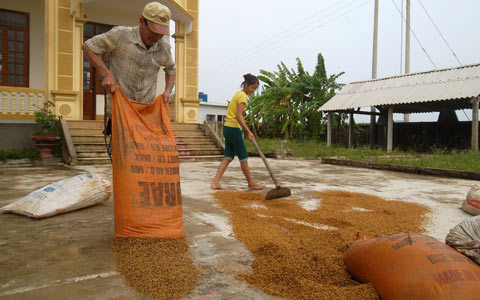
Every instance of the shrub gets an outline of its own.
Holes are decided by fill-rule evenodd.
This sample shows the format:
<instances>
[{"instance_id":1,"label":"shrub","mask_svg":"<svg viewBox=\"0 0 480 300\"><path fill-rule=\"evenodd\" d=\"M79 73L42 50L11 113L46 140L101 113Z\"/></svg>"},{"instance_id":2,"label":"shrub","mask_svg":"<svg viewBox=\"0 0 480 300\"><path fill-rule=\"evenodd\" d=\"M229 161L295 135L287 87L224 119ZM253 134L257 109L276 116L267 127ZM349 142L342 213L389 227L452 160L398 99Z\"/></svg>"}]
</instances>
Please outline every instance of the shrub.
<instances>
[{"instance_id":1,"label":"shrub","mask_svg":"<svg viewBox=\"0 0 480 300\"><path fill-rule=\"evenodd\" d=\"M0 161L5 161L11 159L20 159L27 158L31 160L39 160L40 158L40 154L38 150L39 149L33 148L32 149L14 150L0 150Z\"/></svg>"}]
</instances>

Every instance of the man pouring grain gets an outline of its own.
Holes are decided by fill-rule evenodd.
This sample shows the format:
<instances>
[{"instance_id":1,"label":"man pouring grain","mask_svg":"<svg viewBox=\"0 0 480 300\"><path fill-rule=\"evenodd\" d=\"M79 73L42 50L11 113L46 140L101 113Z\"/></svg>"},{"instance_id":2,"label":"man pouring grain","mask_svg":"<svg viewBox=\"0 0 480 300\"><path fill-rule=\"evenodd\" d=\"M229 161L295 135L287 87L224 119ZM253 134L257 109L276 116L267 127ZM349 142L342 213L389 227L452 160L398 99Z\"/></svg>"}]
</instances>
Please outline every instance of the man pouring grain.
<instances>
[{"instance_id":1,"label":"man pouring grain","mask_svg":"<svg viewBox=\"0 0 480 300\"><path fill-rule=\"evenodd\" d=\"M167 104L171 102L170 95L175 76L175 68L168 37L171 12L167 7L157 2L150 2L144 8L138 26L132 27L119 26L86 41L83 46L87 58L98 70L102 76L102 84L107 92L111 94L112 122L112 166L115 237L138 237L183 238L182 204L178 157L175 140L171 129ZM159 71L163 66L165 70L165 91L156 98L156 85ZM111 59L110 70L106 66L101 55L109 52Z\"/></svg>"},{"instance_id":2,"label":"man pouring grain","mask_svg":"<svg viewBox=\"0 0 480 300\"><path fill-rule=\"evenodd\" d=\"M144 104L149 104L154 100L156 95L157 79L160 68L164 66L165 74L165 90L163 94L164 105L171 103L171 92L175 78L176 68L171 53L171 47L169 41L169 25L171 13L167 7L157 2L146 3L139 21L139 25L134 27L118 26L105 33L93 37L85 42L82 47L87 59L97 70L102 76L102 85L109 94L114 93L117 83L128 98ZM102 58L103 53L111 53L111 66L108 70Z\"/></svg>"}]
</instances>

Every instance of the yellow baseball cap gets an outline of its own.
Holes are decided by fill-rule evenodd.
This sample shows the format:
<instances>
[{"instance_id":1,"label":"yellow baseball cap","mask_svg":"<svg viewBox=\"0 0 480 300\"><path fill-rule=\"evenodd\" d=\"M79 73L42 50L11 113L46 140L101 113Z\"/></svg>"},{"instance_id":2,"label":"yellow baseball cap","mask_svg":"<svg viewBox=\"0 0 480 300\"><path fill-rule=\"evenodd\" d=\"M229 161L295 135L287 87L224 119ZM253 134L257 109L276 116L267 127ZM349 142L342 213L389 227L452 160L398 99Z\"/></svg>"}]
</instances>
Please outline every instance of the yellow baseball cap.
<instances>
[{"instance_id":1,"label":"yellow baseball cap","mask_svg":"<svg viewBox=\"0 0 480 300\"><path fill-rule=\"evenodd\" d=\"M149 27L154 33L168 35L169 33L169 24L171 16L171 13L168 7L158 2L151 2L146 4L143 10L142 16L149 21L148 24Z\"/></svg>"}]
</instances>

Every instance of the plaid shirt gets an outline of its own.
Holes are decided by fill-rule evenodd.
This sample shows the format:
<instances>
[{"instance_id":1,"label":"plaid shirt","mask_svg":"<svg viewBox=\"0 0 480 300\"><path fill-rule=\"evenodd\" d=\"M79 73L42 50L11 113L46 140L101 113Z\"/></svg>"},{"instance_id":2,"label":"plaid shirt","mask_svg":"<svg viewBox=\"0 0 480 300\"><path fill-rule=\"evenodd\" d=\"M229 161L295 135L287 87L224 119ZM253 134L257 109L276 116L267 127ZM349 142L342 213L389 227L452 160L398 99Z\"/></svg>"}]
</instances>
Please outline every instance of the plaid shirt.
<instances>
[{"instance_id":1,"label":"plaid shirt","mask_svg":"<svg viewBox=\"0 0 480 300\"><path fill-rule=\"evenodd\" d=\"M165 36L147 50L140 36L139 26L132 27L118 26L105 33L93 37L85 42L90 49L97 54L111 53L111 58L110 69L119 85L128 98L146 104L150 103L155 99L156 95L157 78L160 67L164 66L166 74L176 74L176 69L175 64L171 54L171 47L169 41L169 36Z\"/></svg>"}]
</instances>

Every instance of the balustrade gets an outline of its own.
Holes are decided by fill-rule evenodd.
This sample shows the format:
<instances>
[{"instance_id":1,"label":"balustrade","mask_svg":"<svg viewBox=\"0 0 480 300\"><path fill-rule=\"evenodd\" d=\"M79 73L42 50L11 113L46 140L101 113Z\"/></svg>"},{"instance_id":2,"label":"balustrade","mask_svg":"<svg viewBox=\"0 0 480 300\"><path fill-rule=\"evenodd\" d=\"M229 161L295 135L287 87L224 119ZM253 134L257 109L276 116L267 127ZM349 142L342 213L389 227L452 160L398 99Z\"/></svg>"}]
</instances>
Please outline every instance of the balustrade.
<instances>
[{"instance_id":1,"label":"balustrade","mask_svg":"<svg viewBox=\"0 0 480 300\"><path fill-rule=\"evenodd\" d=\"M45 101L45 91L42 89L26 88L4 87L0 87L0 119L2 119L1 115L16 115L14 114L23 115L33 115L37 109L42 107Z\"/></svg>"}]
</instances>

